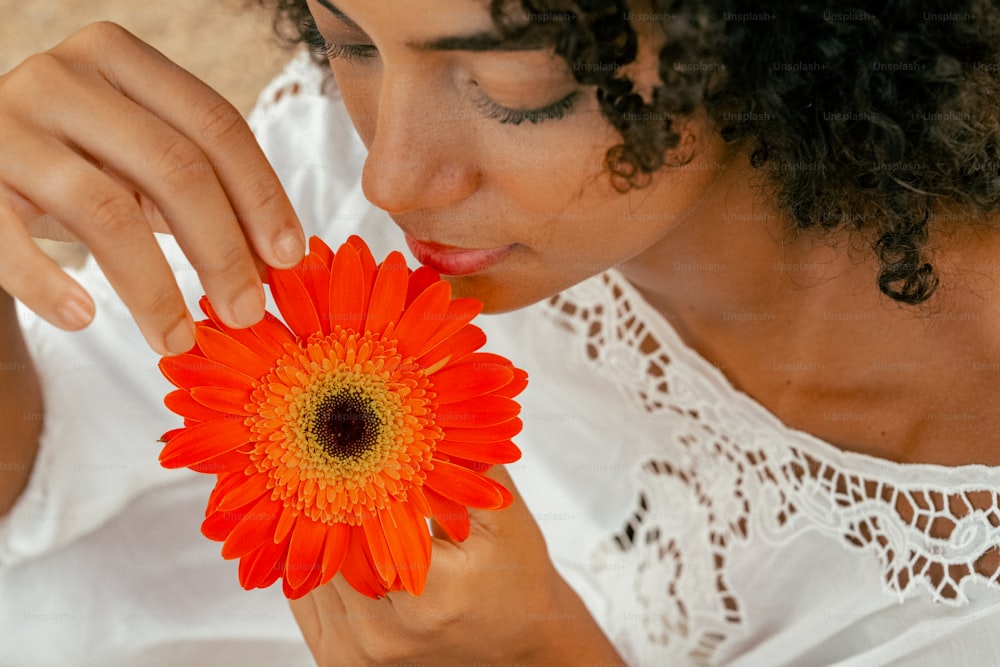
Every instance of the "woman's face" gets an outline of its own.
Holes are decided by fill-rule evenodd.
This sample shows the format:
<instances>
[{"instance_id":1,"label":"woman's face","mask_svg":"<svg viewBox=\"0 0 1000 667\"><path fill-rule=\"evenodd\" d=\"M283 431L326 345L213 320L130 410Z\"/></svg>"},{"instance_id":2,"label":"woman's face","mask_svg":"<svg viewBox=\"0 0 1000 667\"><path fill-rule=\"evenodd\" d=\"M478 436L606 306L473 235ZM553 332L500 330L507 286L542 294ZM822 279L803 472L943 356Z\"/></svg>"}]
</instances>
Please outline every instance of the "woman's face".
<instances>
[{"instance_id":1,"label":"woman's face","mask_svg":"<svg viewBox=\"0 0 1000 667\"><path fill-rule=\"evenodd\" d=\"M613 189L604 166L605 151L621 139L599 112L593 89L577 85L566 62L542 46L499 42L484 0L308 0L319 31L330 46L332 68L351 118L369 151L363 171L363 189L369 201L387 211L404 232L417 259L447 275L456 295L478 297L492 313L527 306L615 265L644 261L704 196L720 172L725 153L720 139L700 122L690 123L694 157L685 167L660 169L649 187L622 194ZM655 73L655 55L646 53L629 73L641 82L644 66Z\"/></svg>"}]
</instances>

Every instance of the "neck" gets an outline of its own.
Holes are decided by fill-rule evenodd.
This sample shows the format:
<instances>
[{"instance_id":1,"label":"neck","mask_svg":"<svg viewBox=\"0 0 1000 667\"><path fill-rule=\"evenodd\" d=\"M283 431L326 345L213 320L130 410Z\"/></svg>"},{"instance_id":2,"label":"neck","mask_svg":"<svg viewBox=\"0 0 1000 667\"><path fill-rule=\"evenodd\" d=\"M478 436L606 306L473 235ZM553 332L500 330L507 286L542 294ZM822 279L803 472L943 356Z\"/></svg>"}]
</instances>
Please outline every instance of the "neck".
<instances>
[{"instance_id":1,"label":"neck","mask_svg":"<svg viewBox=\"0 0 1000 667\"><path fill-rule=\"evenodd\" d=\"M706 197L672 231L644 253L619 268L626 277L695 350L726 373L735 386L755 398L787 424L848 448L896 459L956 462L915 443L935 442L934 427L925 416L941 411L962 412L971 394L996 390L1000 373L974 372L995 367L1000 355L1000 291L994 286L1000 271L1000 235L964 231L948 234L931 257L942 283L937 293L925 304L916 307L897 304L879 293L876 283L877 263L863 242L844 233L823 238L811 230L796 230L787 217L768 204L768 198L757 185L762 180L743 156L735 156L720 173ZM816 417L838 411L869 415L870 419L853 423ZM955 387L946 397L939 390L946 385ZM961 384L956 382L956 369L963 370Z\"/></svg>"},{"instance_id":2,"label":"neck","mask_svg":"<svg viewBox=\"0 0 1000 667\"><path fill-rule=\"evenodd\" d=\"M696 341L703 335L730 330L740 333L742 340L764 337L822 313L837 314L872 310L880 304L872 261L851 248L845 236L824 238L811 231L795 230L789 218L769 204L767 195L758 187L763 176L752 169L743 154L730 158L707 194L673 230L643 254L620 267L624 275L642 292L649 302Z\"/></svg>"}]
</instances>

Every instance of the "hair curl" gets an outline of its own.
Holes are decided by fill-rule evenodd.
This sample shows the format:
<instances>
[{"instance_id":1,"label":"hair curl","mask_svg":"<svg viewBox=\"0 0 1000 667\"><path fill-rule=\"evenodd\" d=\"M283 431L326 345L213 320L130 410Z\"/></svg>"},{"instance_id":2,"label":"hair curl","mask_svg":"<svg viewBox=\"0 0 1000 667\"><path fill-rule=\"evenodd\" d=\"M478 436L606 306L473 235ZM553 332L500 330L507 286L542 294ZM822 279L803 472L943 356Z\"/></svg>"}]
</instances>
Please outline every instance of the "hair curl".
<instances>
[{"instance_id":1,"label":"hair curl","mask_svg":"<svg viewBox=\"0 0 1000 667\"><path fill-rule=\"evenodd\" d=\"M751 165L765 173L777 203L799 228L829 231L849 229L866 235L879 262L878 289L895 301L914 305L928 300L938 285L938 275L926 256L930 229L953 221L979 225L1000 206L1000 10L993 0L857 0L848 4L831 0L800 1L765 10L743 0L491 0L490 9L497 28L507 34L531 30L546 34L579 83L594 86L602 112L623 139L607 152L606 163L619 190L642 187L682 140L682 129L674 124L703 107L726 141L749 140ZM655 26L665 38L659 56L660 84L644 99L622 69L637 58L638 33ZM308 41L310 18L304 0L259 0L275 8L278 31L291 43Z\"/></svg>"}]
</instances>

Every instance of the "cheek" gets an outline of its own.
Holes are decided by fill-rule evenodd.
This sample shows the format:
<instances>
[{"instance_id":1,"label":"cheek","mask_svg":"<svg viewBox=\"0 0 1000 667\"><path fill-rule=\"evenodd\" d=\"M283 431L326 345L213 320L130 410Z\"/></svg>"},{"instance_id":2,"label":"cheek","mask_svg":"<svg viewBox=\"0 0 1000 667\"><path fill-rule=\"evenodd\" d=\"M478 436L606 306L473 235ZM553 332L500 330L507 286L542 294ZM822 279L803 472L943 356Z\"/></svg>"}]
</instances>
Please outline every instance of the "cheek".
<instances>
[{"instance_id":1,"label":"cheek","mask_svg":"<svg viewBox=\"0 0 1000 667\"><path fill-rule=\"evenodd\" d=\"M546 138L520 150L513 156L505 153L492 160L490 172L501 193L500 207L507 210L507 220L514 228L517 237L551 262L549 269L577 275L584 271L596 273L626 259L642 249L643 238L657 235L655 216L641 215L652 205L648 200L649 190L639 190L623 193L614 188L605 160L608 149L622 140L601 118L597 122L591 117L549 134Z\"/></svg>"},{"instance_id":2,"label":"cheek","mask_svg":"<svg viewBox=\"0 0 1000 667\"><path fill-rule=\"evenodd\" d=\"M597 111L584 110L562 120L546 121L536 126L524 125L517 127L502 125L498 128L489 128L480 148L488 154L488 175L506 197L535 212L554 215L581 200L592 198L598 191L602 196L611 192L605 167L605 156L608 149L620 142L620 138Z\"/></svg>"},{"instance_id":3,"label":"cheek","mask_svg":"<svg viewBox=\"0 0 1000 667\"><path fill-rule=\"evenodd\" d=\"M604 163L607 150L621 140L597 112L585 111L562 120L540 124L534 127L507 128L507 135L503 140L499 135L484 145L488 167L485 181L494 191L484 193L495 208L504 211L504 223L509 235L552 263L545 270L556 270L561 265L569 265L582 261L576 258L595 254L592 247L601 245L599 237L622 215L624 199L611 185ZM584 260L591 264L594 258Z\"/></svg>"},{"instance_id":4,"label":"cheek","mask_svg":"<svg viewBox=\"0 0 1000 667\"><path fill-rule=\"evenodd\" d=\"M546 141L527 151L534 159L524 161L521 170L508 172L505 193L507 200L525 211L523 236L535 252L546 257L550 265L547 269L579 280L632 259L663 239L697 208L715 182L726 159L724 145L704 122L692 122L688 133L687 156L683 166L663 167L653 174L646 185L621 192L615 188L606 164L607 150L621 143L621 137L595 108L547 134Z\"/></svg>"}]
</instances>

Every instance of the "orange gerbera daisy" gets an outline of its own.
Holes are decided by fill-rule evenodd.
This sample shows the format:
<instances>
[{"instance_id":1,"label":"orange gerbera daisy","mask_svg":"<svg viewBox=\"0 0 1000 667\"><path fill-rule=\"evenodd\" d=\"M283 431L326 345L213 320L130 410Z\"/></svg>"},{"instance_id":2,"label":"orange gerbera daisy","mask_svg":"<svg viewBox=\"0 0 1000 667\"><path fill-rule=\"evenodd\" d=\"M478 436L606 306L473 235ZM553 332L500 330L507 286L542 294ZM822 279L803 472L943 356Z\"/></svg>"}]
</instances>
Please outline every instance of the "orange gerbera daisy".
<instances>
[{"instance_id":1,"label":"orange gerbera daisy","mask_svg":"<svg viewBox=\"0 0 1000 667\"><path fill-rule=\"evenodd\" d=\"M373 598L401 589L421 594L432 550L426 518L431 517L457 542L469 534L468 507L499 510L512 502L510 491L483 474L492 464L516 461L521 453L510 439L520 431L519 404L512 399L526 386L526 374L503 357L476 351L486 342L482 330L469 323L482 307L475 299L452 299L448 283L426 266L411 272L400 253L392 253L378 266L361 238L352 237L335 253L319 239L310 238L310 252L294 270L268 270L268 282L284 323L269 313L259 324L239 331L223 325L204 297L200 305L209 319L196 324L196 345L189 353L161 359L160 370L178 389L166 395L165 405L184 418L184 427L164 434L160 462L168 468L186 467L217 476L201 532L222 544L224 558L240 558L239 577L244 588L267 587L282 577L285 595L297 599L341 572L355 589Z\"/></svg>"}]
</instances>

